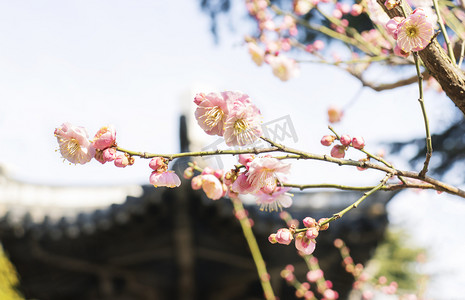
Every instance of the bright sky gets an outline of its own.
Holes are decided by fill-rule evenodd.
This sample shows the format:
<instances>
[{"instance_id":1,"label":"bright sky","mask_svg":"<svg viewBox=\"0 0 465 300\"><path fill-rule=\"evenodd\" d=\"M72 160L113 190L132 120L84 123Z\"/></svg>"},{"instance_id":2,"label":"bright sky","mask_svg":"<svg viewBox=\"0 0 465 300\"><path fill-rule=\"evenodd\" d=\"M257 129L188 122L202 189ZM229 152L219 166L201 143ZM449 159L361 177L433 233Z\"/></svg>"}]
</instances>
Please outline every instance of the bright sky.
<instances>
[{"instance_id":1,"label":"bright sky","mask_svg":"<svg viewBox=\"0 0 465 300\"><path fill-rule=\"evenodd\" d=\"M333 67L317 65L302 65L301 77L284 83L272 75L269 67L254 66L242 42L243 33L250 33L239 5L235 18L224 18L220 31L220 45L214 46L208 17L200 12L198 1L165 2L161 1L46 1L0 1L0 141L0 164L7 167L13 177L27 182L57 185L147 184L150 171L146 161L137 160L134 166L123 169L95 162L82 166L70 166L60 158L53 132L56 127L67 121L87 128L91 137L101 125L112 124L117 128L117 139L120 146L132 150L165 153L178 151L178 119L181 112L192 111L191 99L196 92L239 90L249 94L263 113L265 122L289 115L296 130L299 141L288 145L317 153L329 153L328 149L319 144L320 137L327 133L326 110L329 104L344 106L359 92L360 82ZM380 94L366 89L347 112L343 122L335 126L340 133L364 136L369 149L374 153L380 148L379 143L404 139L425 134L418 101L417 87L411 86ZM376 183L383 175L376 172L356 173L351 169L313 162L294 167L292 181L304 183ZM425 95L433 132L440 130L451 117L451 102L431 91ZM427 192L426 207L437 208L439 200L454 204L452 214L463 209L463 203ZM388 81L394 79L381 70L373 73L373 78ZM441 285L436 282L432 293L442 300L443 293L434 294ZM216 138L201 136L205 146ZM396 164L403 169L409 167L397 158ZM405 212L395 199L396 212ZM435 219L444 219L452 211L448 211ZM402 217L393 217L394 222L403 223ZM357 153L349 152L350 157L358 159ZM459 222L453 226L465 226ZM228 29L232 24L233 32Z\"/></svg>"}]
</instances>

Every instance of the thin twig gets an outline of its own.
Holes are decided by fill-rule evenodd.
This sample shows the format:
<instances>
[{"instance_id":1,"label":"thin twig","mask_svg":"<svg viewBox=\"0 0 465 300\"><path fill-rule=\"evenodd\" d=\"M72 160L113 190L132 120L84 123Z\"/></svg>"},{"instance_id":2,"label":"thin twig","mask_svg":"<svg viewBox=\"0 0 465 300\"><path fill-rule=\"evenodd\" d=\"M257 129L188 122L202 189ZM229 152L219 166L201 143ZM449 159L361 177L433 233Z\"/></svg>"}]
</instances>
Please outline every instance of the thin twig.
<instances>
[{"instance_id":1,"label":"thin twig","mask_svg":"<svg viewBox=\"0 0 465 300\"><path fill-rule=\"evenodd\" d=\"M449 56L453 64L455 64L456 60L454 54L451 43L448 36L443 20L440 12L439 5L437 0L433 0L433 5L437 15L437 21L440 27L444 37L444 40L446 44Z\"/></svg>"},{"instance_id":2,"label":"thin twig","mask_svg":"<svg viewBox=\"0 0 465 300\"><path fill-rule=\"evenodd\" d=\"M357 208L360 203L362 202L369 196L375 192L383 187L387 181L387 180L393 175L388 173L380 182L380 183L369 191L365 193L364 194L364 195L355 202L337 213L333 214L333 216L324 221L320 224L318 225L322 226L328 223L338 219L342 217L343 215L349 211L354 208Z\"/></svg>"},{"instance_id":3,"label":"thin twig","mask_svg":"<svg viewBox=\"0 0 465 300\"><path fill-rule=\"evenodd\" d=\"M424 177L428 170L429 162L431 158L433 149L432 148L432 141L429 127L429 123L425 107L423 96L423 79L422 75L420 71L420 64L417 52L413 52L418 79L419 91L419 98L418 100L420 104L425 125L426 135L426 147L427 149L426 156L423 168L419 174L420 177Z\"/></svg>"}]
</instances>

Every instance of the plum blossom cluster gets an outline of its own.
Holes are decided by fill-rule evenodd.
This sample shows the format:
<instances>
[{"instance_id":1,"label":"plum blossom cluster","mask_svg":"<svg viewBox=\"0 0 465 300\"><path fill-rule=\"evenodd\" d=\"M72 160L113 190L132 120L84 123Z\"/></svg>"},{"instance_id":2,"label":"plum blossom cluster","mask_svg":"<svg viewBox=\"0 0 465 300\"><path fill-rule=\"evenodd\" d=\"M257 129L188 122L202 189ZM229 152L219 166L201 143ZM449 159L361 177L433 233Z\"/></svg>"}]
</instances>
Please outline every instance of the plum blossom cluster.
<instances>
[{"instance_id":1,"label":"plum blossom cluster","mask_svg":"<svg viewBox=\"0 0 465 300\"><path fill-rule=\"evenodd\" d=\"M89 162L94 158L103 164L109 161L115 161L115 165L121 167L129 165L129 157L125 157L125 163L121 163L123 158L119 158L116 154L116 132L113 126L110 125L101 127L95 135L92 141L89 140L89 136L87 130L83 127L73 125L67 122L55 129L54 135L56 136L60 152L63 158L74 164L84 164ZM117 157L120 160L116 161Z\"/></svg>"},{"instance_id":2,"label":"plum blossom cluster","mask_svg":"<svg viewBox=\"0 0 465 300\"><path fill-rule=\"evenodd\" d=\"M251 154L239 155L239 163L243 166L238 169L237 168L227 173L227 177L231 183L231 192L238 194L251 194L256 196L256 201L261 210L270 211L279 211L282 207L286 208L291 206L292 202L291 194L287 193L290 189L281 185L285 180L285 174L289 173L291 165L269 155L262 156L258 157Z\"/></svg>"},{"instance_id":3,"label":"plum blossom cluster","mask_svg":"<svg viewBox=\"0 0 465 300\"><path fill-rule=\"evenodd\" d=\"M217 135L223 137L227 146L243 146L253 144L262 135L261 122L261 115L260 111L251 101L248 95L240 92L225 91L220 93L210 93L208 94L200 93L195 96L194 102L197 106L195 116L200 127L209 135Z\"/></svg>"},{"instance_id":4,"label":"plum blossom cluster","mask_svg":"<svg viewBox=\"0 0 465 300\"><path fill-rule=\"evenodd\" d=\"M337 139L340 143L333 146L330 153L332 157L339 158L345 158L345 153L350 146L356 149L363 149L365 145L365 142L362 136L358 136L351 138L349 135L345 134L339 137L332 135L327 135L323 136L321 140L321 144L325 146L331 146Z\"/></svg>"},{"instance_id":5,"label":"plum blossom cluster","mask_svg":"<svg viewBox=\"0 0 465 300\"><path fill-rule=\"evenodd\" d=\"M325 47L325 43L319 39L311 43L299 43L299 30L308 30L300 24L305 20L300 18L316 10L330 24L330 28L326 28L322 33L333 37L338 36L344 41L351 40L353 45L371 56L391 53L394 41L376 29L365 30L360 33L353 33L357 30L350 27L349 21L365 13L369 14L373 22L383 27L389 19L375 0L362 1L351 5L342 2L325 0L294 0L292 10L288 12L283 12L275 6L270 5L269 1L263 0L247 0L246 4L249 14L257 21L258 33L256 37L247 36L245 39L248 49L253 61L259 66L265 63L271 66L273 74L281 80L285 81L298 76L300 72L298 63L287 54L293 49L299 49L311 54L319 61L329 62L322 56L322 51ZM337 65L341 60L339 55L334 54L334 60ZM352 59L356 60L360 58L357 53L351 52ZM318 31L318 27L308 27Z\"/></svg>"},{"instance_id":6,"label":"plum blossom cluster","mask_svg":"<svg viewBox=\"0 0 465 300\"><path fill-rule=\"evenodd\" d=\"M350 254L350 251L346 244L340 239L334 239L334 245L340 252L342 259L342 264L345 269L345 271L353 275L355 281L353 285L353 290L361 292L362 299L370 300L377 298L380 294L389 295L395 295L399 293L397 281L388 281L387 277L381 276L378 278L374 278L367 271L363 265L359 263L355 264L353 259ZM412 294L404 294L398 299L417 299L416 295Z\"/></svg>"},{"instance_id":7,"label":"plum blossom cluster","mask_svg":"<svg viewBox=\"0 0 465 300\"><path fill-rule=\"evenodd\" d=\"M159 187L163 186L172 188L180 186L181 182L180 179L174 171L168 170L168 160L164 158L160 157L154 157L149 163L149 167L153 170L149 178L150 183L155 187Z\"/></svg>"},{"instance_id":8,"label":"plum blossom cluster","mask_svg":"<svg viewBox=\"0 0 465 300\"><path fill-rule=\"evenodd\" d=\"M405 18L400 17L396 17L390 20L386 24L386 30L397 42L394 52L395 54L403 57L407 57L412 52L423 50L431 41L434 35L434 23L430 15L422 8L417 8L412 13L412 14Z\"/></svg>"},{"instance_id":9,"label":"plum blossom cluster","mask_svg":"<svg viewBox=\"0 0 465 300\"><path fill-rule=\"evenodd\" d=\"M292 225L288 228L280 228L277 232L270 235L268 239L270 243L274 244L279 243L279 244L288 245L294 240L295 248L303 255L309 255L313 253L316 247L316 239L319 234L319 230L327 230L329 227L329 223L323 223L328 219L324 218L320 219L318 222L314 219L310 217L303 218L304 229L296 229L296 225Z\"/></svg>"},{"instance_id":10,"label":"plum blossom cluster","mask_svg":"<svg viewBox=\"0 0 465 300\"><path fill-rule=\"evenodd\" d=\"M192 189L197 190L201 189L206 193L207 197L213 200L217 200L225 196L228 190L226 184L223 183L224 179L224 174L223 170L214 170L209 167L207 167L202 170L201 174L196 176L192 178L191 183ZM185 179L191 178L193 174L193 169L194 168L190 167L185 170L184 175Z\"/></svg>"},{"instance_id":11,"label":"plum blossom cluster","mask_svg":"<svg viewBox=\"0 0 465 300\"><path fill-rule=\"evenodd\" d=\"M56 128L54 133L57 139L62 157L72 163L77 164L84 164L89 162L94 158L102 164L113 161L115 166L122 168L134 164L134 158L126 152L119 154L117 153L116 134L115 128L111 125L101 127L90 142L87 130L83 127L75 126L67 122ZM153 171L150 176L150 183L157 187L161 186L176 187L181 184L179 177L172 171L168 171L167 159L160 157L156 157L151 160L149 164Z\"/></svg>"},{"instance_id":12,"label":"plum blossom cluster","mask_svg":"<svg viewBox=\"0 0 465 300\"><path fill-rule=\"evenodd\" d=\"M339 294L334 290L332 281L325 279L323 270L319 266L318 259L312 255L311 255L306 258L310 270L307 272L306 277L307 281L299 282L294 273L295 269L293 265L288 265L282 270L280 274L283 279L285 279L288 284L293 286L297 289L295 294L297 298L302 298L308 300L322 299L329 300L335 300L339 298ZM315 290L318 294L314 293L311 289ZM319 293L323 297L317 297Z\"/></svg>"},{"instance_id":13,"label":"plum blossom cluster","mask_svg":"<svg viewBox=\"0 0 465 300\"><path fill-rule=\"evenodd\" d=\"M290 169L290 164L269 156L265 156L257 157L251 154L241 154L239 157L239 166L226 172L222 170L214 170L209 167L204 168L199 175L194 176L194 172L195 166L188 167L184 172L184 177L187 179L191 178L191 185L194 190L203 190L208 198L213 200L217 200L225 196L232 198L236 198L240 195L250 194L256 197L256 202L260 207L261 210L270 211L276 211L291 206L292 202L291 194L287 192L291 189L281 185L285 179L284 174L288 173Z\"/></svg>"}]
</instances>

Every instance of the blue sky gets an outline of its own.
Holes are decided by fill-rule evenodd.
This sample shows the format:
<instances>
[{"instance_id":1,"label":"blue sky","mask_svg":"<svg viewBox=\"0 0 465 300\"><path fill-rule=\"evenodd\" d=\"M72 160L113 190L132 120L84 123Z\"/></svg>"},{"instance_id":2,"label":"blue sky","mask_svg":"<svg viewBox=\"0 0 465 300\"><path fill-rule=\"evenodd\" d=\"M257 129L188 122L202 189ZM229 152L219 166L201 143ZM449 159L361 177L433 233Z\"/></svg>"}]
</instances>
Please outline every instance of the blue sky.
<instances>
[{"instance_id":1,"label":"blue sky","mask_svg":"<svg viewBox=\"0 0 465 300\"><path fill-rule=\"evenodd\" d=\"M104 165L95 162L82 166L70 166L61 160L52 131L65 121L87 127L91 136L103 125L112 124L117 128L117 139L120 146L134 150L162 153L178 151L178 117L184 111L188 116L193 112L192 97L197 92L239 90L249 94L262 112L265 122L289 115L298 134L298 142L289 145L317 153L328 153L329 149L319 145L320 137L327 133L326 110L330 103L343 106L360 90L360 82L334 67L319 65L302 65L300 77L285 83L274 77L267 66L258 67L253 64L243 44L243 35L250 32L240 6L235 6L235 18L223 18L220 24L220 45L214 45L208 17L200 12L198 1L177 1L172 3L158 1L12 1L0 0L0 126L0 164L7 167L13 177L27 182L60 185L147 184L150 172L148 162L139 160L131 168L119 169L110 164ZM375 152L382 147L381 143L393 140L402 140L425 134L418 101L418 90L414 85L380 94L365 88L358 100L348 110L342 123L335 126L340 133L365 136L368 150ZM463 209L463 204L448 196L424 192L420 198L409 192L393 202L393 222L403 224L410 220L422 220L423 213L410 213L410 203L417 203L436 219L453 218L452 228L465 228L464 222L455 219ZM373 171L355 172L351 169L314 162L293 166L292 181L303 183L373 184L379 181L383 175ZM452 117L450 100L433 92L427 92L426 101L433 132L440 130ZM376 69L371 77L381 81L393 80L391 73ZM206 146L216 139L195 133L195 138ZM421 243L431 244L423 231L414 233ZM402 159L391 158L401 168L409 168ZM463 241L455 241L456 249L463 249ZM436 216L437 207L450 207ZM350 158L359 158L358 153L348 152ZM439 266L454 265L440 260ZM434 294L442 284L436 282ZM443 259L447 251L442 249L440 255Z\"/></svg>"}]
</instances>

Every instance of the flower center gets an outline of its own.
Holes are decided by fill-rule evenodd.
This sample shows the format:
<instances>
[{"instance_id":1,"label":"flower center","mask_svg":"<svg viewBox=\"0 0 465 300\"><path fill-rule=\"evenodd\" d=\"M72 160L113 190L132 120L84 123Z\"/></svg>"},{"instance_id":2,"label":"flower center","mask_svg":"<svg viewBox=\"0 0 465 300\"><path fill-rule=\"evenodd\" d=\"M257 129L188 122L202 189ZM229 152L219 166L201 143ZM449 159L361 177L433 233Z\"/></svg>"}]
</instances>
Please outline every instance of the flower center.
<instances>
[{"instance_id":1,"label":"flower center","mask_svg":"<svg viewBox=\"0 0 465 300\"><path fill-rule=\"evenodd\" d=\"M67 141L67 142L63 144L63 147L67 152L68 153L73 156L74 155L80 150L80 146L77 140L73 138Z\"/></svg>"},{"instance_id":2,"label":"flower center","mask_svg":"<svg viewBox=\"0 0 465 300\"><path fill-rule=\"evenodd\" d=\"M413 38L417 36L418 34L418 29L417 27L413 25L408 25L410 26L406 26L405 31L407 36L411 38Z\"/></svg>"},{"instance_id":3,"label":"flower center","mask_svg":"<svg viewBox=\"0 0 465 300\"><path fill-rule=\"evenodd\" d=\"M224 113L218 106L215 106L207 111L205 114L205 118L204 122L207 126L211 128L214 127L223 119Z\"/></svg>"},{"instance_id":4,"label":"flower center","mask_svg":"<svg viewBox=\"0 0 465 300\"><path fill-rule=\"evenodd\" d=\"M240 119L235 122L234 127L235 135L238 135L242 133L247 130L249 126L247 121L243 119Z\"/></svg>"}]
</instances>

